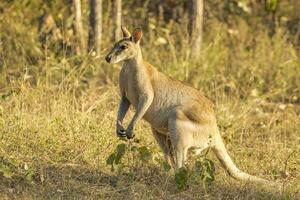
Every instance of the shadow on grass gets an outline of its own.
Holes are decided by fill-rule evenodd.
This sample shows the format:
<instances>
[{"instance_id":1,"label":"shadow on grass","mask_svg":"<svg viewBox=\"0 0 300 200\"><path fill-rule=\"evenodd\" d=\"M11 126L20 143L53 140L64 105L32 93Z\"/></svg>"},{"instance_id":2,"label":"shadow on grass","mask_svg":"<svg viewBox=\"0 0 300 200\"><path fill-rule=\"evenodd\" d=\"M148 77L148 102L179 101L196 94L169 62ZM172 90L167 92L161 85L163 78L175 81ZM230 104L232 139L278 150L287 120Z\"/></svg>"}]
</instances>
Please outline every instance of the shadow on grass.
<instances>
[{"instance_id":1,"label":"shadow on grass","mask_svg":"<svg viewBox=\"0 0 300 200\"><path fill-rule=\"evenodd\" d=\"M172 175L162 172L160 168L154 166L140 169L136 169L131 173L124 173L116 175L118 173L106 173L100 170L94 170L77 166L66 166L64 167L49 167L45 168L36 175L31 182L23 178L18 177L6 178L0 175L0 195L5 198L10 199L125 199L214 199L282 199L280 197L270 193L262 191L258 189L223 185L217 182L212 185L206 194L201 185L192 185L183 191L178 191Z\"/></svg>"}]
</instances>

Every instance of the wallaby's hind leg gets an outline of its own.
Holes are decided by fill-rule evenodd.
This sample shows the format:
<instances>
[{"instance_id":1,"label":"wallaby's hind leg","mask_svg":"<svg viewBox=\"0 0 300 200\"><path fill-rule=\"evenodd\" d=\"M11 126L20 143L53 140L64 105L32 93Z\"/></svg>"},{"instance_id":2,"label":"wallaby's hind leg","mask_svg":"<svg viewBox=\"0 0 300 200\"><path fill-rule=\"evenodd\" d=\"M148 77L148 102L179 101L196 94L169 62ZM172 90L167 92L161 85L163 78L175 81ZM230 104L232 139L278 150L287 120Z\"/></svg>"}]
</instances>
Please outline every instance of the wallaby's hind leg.
<instances>
[{"instance_id":1,"label":"wallaby's hind leg","mask_svg":"<svg viewBox=\"0 0 300 200\"><path fill-rule=\"evenodd\" d=\"M182 167L186 164L187 156L189 148L191 148L193 144L193 136L191 130L192 121L191 123L189 120L183 120L179 118L178 117L176 113L170 117L168 123L168 127L173 148L174 152L175 160L176 164L175 169L178 169Z\"/></svg>"},{"instance_id":2,"label":"wallaby's hind leg","mask_svg":"<svg viewBox=\"0 0 300 200\"><path fill-rule=\"evenodd\" d=\"M209 146L209 133L212 132L211 128L206 125L201 125L189 118L200 119L198 113L194 111L190 111L189 107L182 106L176 108L170 113L168 121L168 128L174 152L176 163L176 169L183 167L187 159L187 154L190 149L194 150L198 153ZM194 107L190 103L188 106ZM185 111L188 110L188 112Z\"/></svg>"},{"instance_id":3,"label":"wallaby's hind leg","mask_svg":"<svg viewBox=\"0 0 300 200\"><path fill-rule=\"evenodd\" d=\"M188 148L180 145L178 143L175 147L176 151L175 149L175 153L176 163L175 168L178 169L185 166L187 159Z\"/></svg>"},{"instance_id":4,"label":"wallaby's hind leg","mask_svg":"<svg viewBox=\"0 0 300 200\"><path fill-rule=\"evenodd\" d=\"M167 136L157 131L153 128L152 127L152 131L154 136L156 140L160 146L164 154L166 161L173 167L175 166L175 162L174 158L173 149L170 138Z\"/></svg>"}]
</instances>

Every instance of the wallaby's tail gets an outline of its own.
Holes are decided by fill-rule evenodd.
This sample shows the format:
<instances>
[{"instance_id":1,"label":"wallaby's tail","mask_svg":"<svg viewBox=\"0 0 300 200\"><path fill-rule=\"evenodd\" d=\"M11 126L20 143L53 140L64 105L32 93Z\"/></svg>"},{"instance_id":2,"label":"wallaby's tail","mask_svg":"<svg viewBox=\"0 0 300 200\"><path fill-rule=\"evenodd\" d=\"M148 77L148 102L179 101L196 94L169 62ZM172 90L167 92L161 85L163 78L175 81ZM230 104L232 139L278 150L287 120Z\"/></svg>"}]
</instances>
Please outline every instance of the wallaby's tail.
<instances>
[{"instance_id":1,"label":"wallaby's tail","mask_svg":"<svg viewBox=\"0 0 300 200\"><path fill-rule=\"evenodd\" d=\"M230 157L227 151L220 135L218 134L217 139L216 137L216 142L212 149L221 163L224 168L228 173L231 176L236 179L244 181L248 181L258 183L264 184L273 185L273 182L254 176L248 174L240 170L239 170Z\"/></svg>"}]
</instances>

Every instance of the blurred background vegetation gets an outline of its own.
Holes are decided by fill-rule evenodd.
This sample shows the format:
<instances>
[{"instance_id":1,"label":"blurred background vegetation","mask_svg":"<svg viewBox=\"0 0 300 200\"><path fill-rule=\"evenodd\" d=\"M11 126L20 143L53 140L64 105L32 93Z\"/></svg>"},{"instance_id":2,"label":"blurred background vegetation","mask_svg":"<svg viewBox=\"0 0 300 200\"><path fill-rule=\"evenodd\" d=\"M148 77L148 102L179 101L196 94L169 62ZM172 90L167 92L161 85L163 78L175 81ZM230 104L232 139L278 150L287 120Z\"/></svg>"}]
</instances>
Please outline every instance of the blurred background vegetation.
<instances>
[{"instance_id":1,"label":"blurred background vegetation","mask_svg":"<svg viewBox=\"0 0 300 200\"><path fill-rule=\"evenodd\" d=\"M216 0L212 1L194 0L89 0L0 0L0 193L8 198L27 198L57 199L100 198L123 199L130 194L132 198L153 199L160 197L164 199L192 199L199 196L209 199L271 199L271 197L252 188L248 189L227 177L223 170L217 170L216 184L207 191L199 190L199 184L190 184L186 191L178 193L174 184L156 161L146 163L136 162L133 158L129 158L125 166L131 166L115 176L104 163L120 141L114 136L117 105L119 100L117 84L120 64L108 65L103 59L112 46L120 37L119 24L126 25L129 30L142 26L143 36L141 44L144 59L152 64L164 73L199 89L216 104L218 123L229 152L243 170L271 180L280 180L291 196L280 195L280 199L290 199L299 192L300 168L300 119L300 0ZM137 136L142 145L149 147L154 157L163 158L151 135L150 127L141 121L137 128ZM201 26L195 26L195 14L197 16ZM201 2L205 5L195 13Z\"/></svg>"},{"instance_id":2,"label":"blurred background vegetation","mask_svg":"<svg viewBox=\"0 0 300 200\"><path fill-rule=\"evenodd\" d=\"M242 0L210 1L204 2L203 21L203 44L198 56L192 56L189 43L189 15L190 11L188 1L169 0L165 1L145 1L123 0L121 13L122 23L132 29L136 27L143 27L144 35L142 46L145 59L161 70L169 74L205 90L210 90L214 87L223 93L237 95L243 98L253 95L260 95L268 93L268 98L278 101L299 102L300 70L299 61L300 29L300 15L297 11L300 5L298 0ZM1 88L21 80L33 86L45 83L67 87L73 87L76 80L81 87L88 87L94 80L99 84L115 82L117 77L115 68L107 65L103 62L103 57L107 51L120 36L116 36L116 17L115 1L102 1L102 33L101 50L96 55L93 48L86 49L90 29L89 16L91 11L88 0L81 1L83 31L80 39L76 39L75 13L72 0L53 0L49 1L27 0L22 1L4 0L0 4L1 19L0 46L0 65L1 75L0 82ZM69 75L76 72L81 74L75 77Z\"/></svg>"}]
</instances>

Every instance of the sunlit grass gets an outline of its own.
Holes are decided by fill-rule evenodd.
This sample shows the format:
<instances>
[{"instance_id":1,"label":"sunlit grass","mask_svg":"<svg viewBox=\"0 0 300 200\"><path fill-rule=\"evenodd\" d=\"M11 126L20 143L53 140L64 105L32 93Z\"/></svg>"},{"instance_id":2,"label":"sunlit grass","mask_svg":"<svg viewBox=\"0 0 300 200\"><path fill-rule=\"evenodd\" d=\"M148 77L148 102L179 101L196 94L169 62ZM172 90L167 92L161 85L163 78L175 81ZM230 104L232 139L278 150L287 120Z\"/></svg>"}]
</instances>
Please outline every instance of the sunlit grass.
<instances>
[{"instance_id":1,"label":"sunlit grass","mask_svg":"<svg viewBox=\"0 0 300 200\"><path fill-rule=\"evenodd\" d=\"M137 199L270 199L274 196L285 199L295 199L300 187L300 117L300 65L300 61L294 46L289 42L287 33L280 29L271 38L266 30L253 30L242 25L237 28L238 35L231 34L227 26L212 22L204 36L204 42L199 60L191 58L183 25L174 24L162 29L144 31L142 46L144 58L161 71L199 89L214 102L219 126L228 150L233 159L242 170L261 177L279 182L284 186L284 192L277 194L268 193L253 185L244 184L229 178L213 155L208 155L216 164L216 179L205 192L201 184L192 183L183 191L178 191L172 172L165 172L160 162L163 158L147 123L141 121L136 128L136 135L141 145L149 147L153 155L153 160L135 165L135 158L124 160L125 164L134 167L112 172L105 161L121 141L115 136L115 121L119 98L117 85L119 65L109 65L104 62L104 55L110 46L109 37L105 37L103 52L96 57L91 53L81 56L76 56L70 53L69 47L63 46L58 50L51 46L58 43L49 39L47 49L40 44L36 30L28 27L29 21L21 22L16 14L8 12L0 16L6 28L1 31L0 56L0 198L43 199L122 199L126 198ZM157 44L159 37L166 39L167 44ZM173 35L164 29L172 27ZM132 116L132 109L127 119Z\"/></svg>"}]
</instances>

